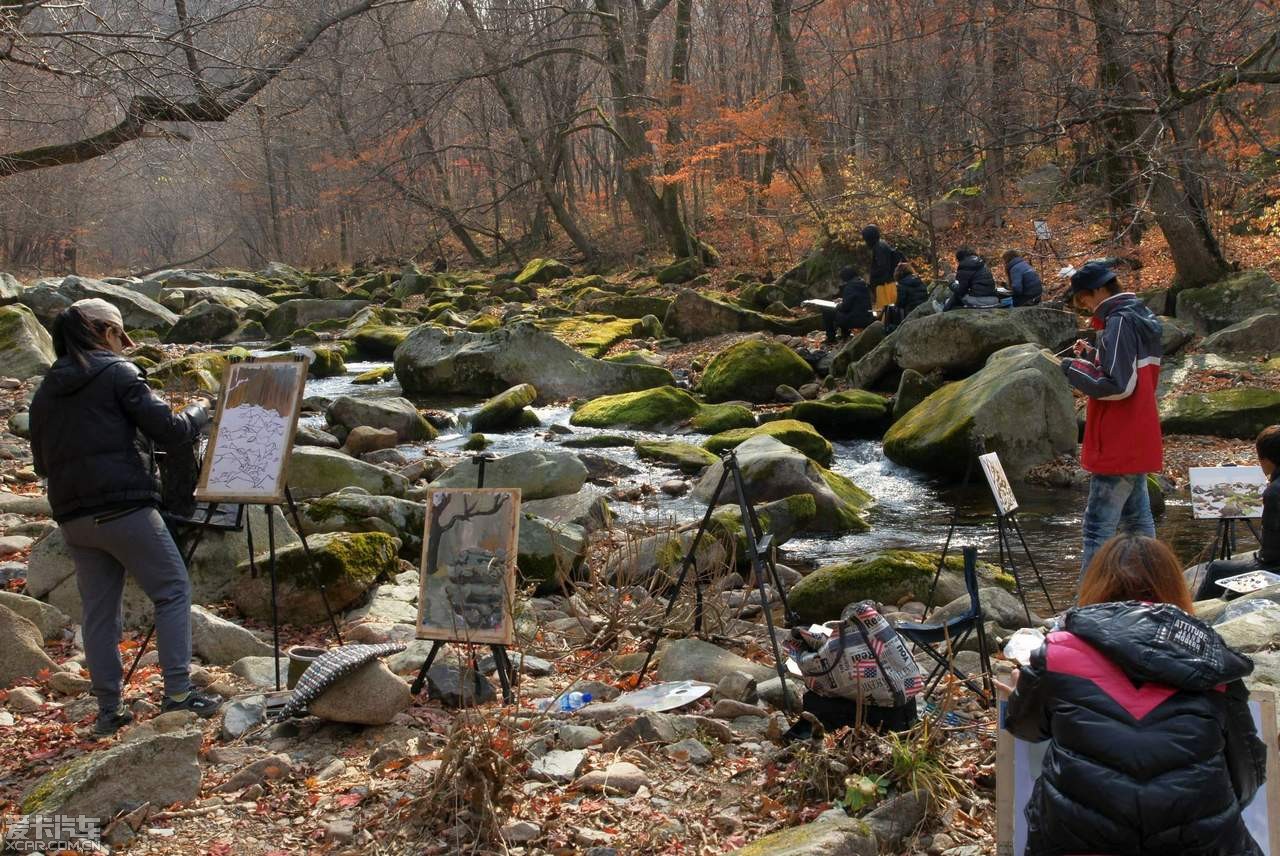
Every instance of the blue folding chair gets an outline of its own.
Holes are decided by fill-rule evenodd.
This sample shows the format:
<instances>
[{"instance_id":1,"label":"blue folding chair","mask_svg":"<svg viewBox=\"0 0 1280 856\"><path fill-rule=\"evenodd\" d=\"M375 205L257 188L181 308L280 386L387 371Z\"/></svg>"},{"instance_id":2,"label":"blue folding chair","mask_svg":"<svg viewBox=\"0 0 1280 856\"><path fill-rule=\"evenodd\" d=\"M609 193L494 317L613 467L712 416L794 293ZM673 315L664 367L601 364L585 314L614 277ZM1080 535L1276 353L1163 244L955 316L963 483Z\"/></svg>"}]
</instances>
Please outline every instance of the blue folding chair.
<instances>
[{"instance_id":1,"label":"blue folding chair","mask_svg":"<svg viewBox=\"0 0 1280 856\"><path fill-rule=\"evenodd\" d=\"M950 673L982 698L983 703L989 706L994 703L994 688L992 683L990 659L984 617L980 601L976 563L977 549L971 546L963 548L965 586L970 598L970 607L964 614L940 623L903 623L896 626L897 632L924 651L936 664L925 682L924 694L926 698L934 690L944 674ZM983 671L981 688L973 679L955 667L953 653L975 632L977 637L981 667Z\"/></svg>"}]
</instances>

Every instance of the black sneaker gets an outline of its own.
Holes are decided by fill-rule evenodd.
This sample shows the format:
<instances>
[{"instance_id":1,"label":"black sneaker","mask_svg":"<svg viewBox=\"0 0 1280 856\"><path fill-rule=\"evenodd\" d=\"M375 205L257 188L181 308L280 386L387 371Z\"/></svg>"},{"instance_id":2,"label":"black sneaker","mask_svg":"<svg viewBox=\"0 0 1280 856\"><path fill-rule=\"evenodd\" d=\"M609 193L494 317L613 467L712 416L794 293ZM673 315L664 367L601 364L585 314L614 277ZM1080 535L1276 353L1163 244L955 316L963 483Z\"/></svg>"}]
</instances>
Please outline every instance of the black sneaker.
<instances>
[{"instance_id":1,"label":"black sneaker","mask_svg":"<svg viewBox=\"0 0 1280 856\"><path fill-rule=\"evenodd\" d=\"M128 709L120 708L115 712L100 712L95 722L93 729L94 734L101 737L109 737L125 726L133 722L134 716Z\"/></svg>"},{"instance_id":2,"label":"black sneaker","mask_svg":"<svg viewBox=\"0 0 1280 856\"><path fill-rule=\"evenodd\" d=\"M180 710L189 710L197 714L201 718L208 718L214 715L220 708L223 700L218 696L201 694L191 690L182 701L166 696L162 704L162 713Z\"/></svg>"}]
</instances>

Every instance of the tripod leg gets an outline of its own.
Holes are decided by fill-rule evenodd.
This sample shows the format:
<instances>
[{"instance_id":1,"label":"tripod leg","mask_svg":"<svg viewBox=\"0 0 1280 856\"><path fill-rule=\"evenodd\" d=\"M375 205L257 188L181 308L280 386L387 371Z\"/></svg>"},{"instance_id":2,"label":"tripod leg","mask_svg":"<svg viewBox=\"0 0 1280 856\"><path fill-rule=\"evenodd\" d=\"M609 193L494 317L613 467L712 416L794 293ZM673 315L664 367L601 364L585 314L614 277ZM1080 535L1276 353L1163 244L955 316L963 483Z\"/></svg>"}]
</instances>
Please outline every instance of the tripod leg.
<instances>
[{"instance_id":1,"label":"tripod leg","mask_svg":"<svg viewBox=\"0 0 1280 856\"><path fill-rule=\"evenodd\" d=\"M427 674L437 655L442 645L440 641L433 641L430 651L411 687L411 694L416 697L421 691L426 682Z\"/></svg>"},{"instance_id":2,"label":"tripod leg","mask_svg":"<svg viewBox=\"0 0 1280 856\"><path fill-rule=\"evenodd\" d=\"M959 514L958 510L953 510L943 549L940 555L938 566L930 588L928 597L925 603L926 609L926 615L933 606L936 589L942 573L956 529Z\"/></svg>"},{"instance_id":3,"label":"tripod leg","mask_svg":"<svg viewBox=\"0 0 1280 856\"><path fill-rule=\"evenodd\" d=\"M798 619L791 609L787 593L778 573L773 549L767 549L762 557L764 569L768 571L769 581L774 587L782 604L785 620L790 624L798 624ZM758 545L764 533L754 506L748 504L750 528L754 534ZM741 474L734 459L734 466L737 479L741 479Z\"/></svg>"},{"instance_id":4,"label":"tripod leg","mask_svg":"<svg viewBox=\"0 0 1280 856\"><path fill-rule=\"evenodd\" d=\"M274 524L274 520L271 506L264 506L267 516L268 546L268 565L271 588L271 603L273 634L273 660L275 676L275 691L280 691L281 687L279 657L280 653L279 631L277 577L276 570L276 554Z\"/></svg>"},{"instance_id":5,"label":"tripod leg","mask_svg":"<svg viewBox=\"0 0 1280 856\"><path fill-rule=\"evenodd\" d=\"M491 648L493 654L502 691L504 704L510 705L514 702L513 681L514 676L511 672L511 665L508 659L504 646L494 644Z\"/></svg>"},{"instance_id":6,"label":"tripod leg","mask_svg":"<svg viewBox=\"0 0 1280 856\"><path fill-rule=\"evenodd\" d=\"M139 648L138 652L135 656L131 665L122 682L122 688L128 685L142 658L155 632L155 625L153 624L149 630Z\"/></svg>"},{"instance_id":7,"label":"tripod leg","mask_svg":"<svg viewBox=\"0 0 1280 856\"><path fill-rule=\"evenodd\" d=\"M1038 568L1030 551L1016 516L1011 514L1009 519L1020 542L1023 551L1032 569L1038 583L1045 597L1051 612L1057 612L1047 588L1046 584Z\"/></svg>"},{"instance_id":8,"label":"tripod leg","mask_svg":"<svg viewBox=\"0 0 1280 856\"><path fill-rule=\"evenodd\" d=\"M317 573L315 561L304 532L297 504L294 499L290 488L285 486L285 495L288 507L297 528L297 532L301 541L307 564L319 592L336 639L339 645L343 644L341 633L334 613L329 603L326 590Z\"/></svg>"},{"instance_id":9,"label":"tripod leg","mask_svg":"<svg viewBox=\"0 0 1280 856\"><path fill-rule=\"evenodd\" d=\"M1014 577L1018 595L1021 601L1029 624L1035 624L1030 611L1026 596L1025 588L1022 584L1015 564L1013 551L1008 534L1008 527L1003 515L998 515L998 536L1000 543L1001 568L1008 571Z\"/></svg>"}]
</instances>

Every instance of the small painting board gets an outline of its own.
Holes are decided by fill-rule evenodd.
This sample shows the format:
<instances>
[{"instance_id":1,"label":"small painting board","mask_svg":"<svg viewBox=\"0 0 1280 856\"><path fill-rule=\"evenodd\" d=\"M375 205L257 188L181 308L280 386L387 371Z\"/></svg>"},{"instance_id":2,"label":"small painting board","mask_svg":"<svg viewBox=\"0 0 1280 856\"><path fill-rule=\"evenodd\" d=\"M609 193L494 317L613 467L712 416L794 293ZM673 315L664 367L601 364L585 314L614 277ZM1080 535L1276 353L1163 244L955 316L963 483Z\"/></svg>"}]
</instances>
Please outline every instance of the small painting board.
<instances>
[{"instance_id":1,"label":"small painting board","mask_svg":"<svg viewBox=\"0 0 1280 856\"><path fill-rule=\"evenodd\" d=\"M979 461L991 490L1001 517L1007 516L1017 510L1018 502L997 453L993 452L979 456Z\"/></svg>"},{"instance_id":2,"label":"small painting board","mask_svg":"<svg viewBox=\"0 0 1280 856\"><path fill-rule=\"evenodd\" d=\"M1260 466L1227 466L1223 467L1189 467L1189 476L1193 515L1197 519L1257 519L1262 516L1263 504L1262 495L1269 483Z\"/></svg>"},{"instance_id":3,"label":"small painting board","mask_svg":"<svg viewBox=\"0 0 1280 856\"><path fill-rule=\"evenodd\" d=\"M1033 220L1032 224L1037 241L1048 241L1052 240L1052 234L1051 229L1047 221L1041 220Z\"/></svg>"},{"instance_id":4,"label":"small painting board","mask_svg":"<svg viewBox=\"0 0 1280 856\"><path fill-rule=\"evenodd\" d=\"M513 605L518 545L520 490L508 488L438 488L428 492L417 626L417 638L483 644L510 645L514 640Z\"/></svg>"},{"instance_id":5,"label":"small painting board","mask_svg":"<svg viewBox=\"0 0 1280 856\"><path fill-rule=\"evenodd\" d=\"M284 502L289 459L297 426L308 368L305 358L289 357L282 359L248 359L229 363L224 375L211 435L195 493L199 502L280 504Z\"/></svg>"},{"instance_id":6,"label":"small painting board","mask_svg":"<svg viewBox=\"0 0 1280 856\"><path fill-rule=\"evenodd\" d=\"M1023 856L1027 834L1025 810L1033 788L1040 775L1049 742L1032 743L1018 739L1002 727L1008 703L1002 692L998 707L1001 726L998 730L996 795L997 807L997 856ZM1250 692L1249 706L1258 734L1267 747L1266 782L1243 812L1247 828L1265 856L1280 856L1280 748L1277 743L1276 695L1269 691L1254 690Z\"/></svg>"}]
</instances>

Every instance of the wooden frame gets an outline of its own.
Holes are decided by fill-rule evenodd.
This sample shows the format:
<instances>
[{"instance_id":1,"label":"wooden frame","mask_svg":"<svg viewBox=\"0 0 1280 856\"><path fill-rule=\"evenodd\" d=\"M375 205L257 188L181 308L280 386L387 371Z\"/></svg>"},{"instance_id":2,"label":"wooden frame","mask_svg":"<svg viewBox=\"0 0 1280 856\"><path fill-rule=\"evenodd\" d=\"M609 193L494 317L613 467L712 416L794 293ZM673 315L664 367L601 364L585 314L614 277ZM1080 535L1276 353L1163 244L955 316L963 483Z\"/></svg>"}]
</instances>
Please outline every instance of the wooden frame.
<instances>
[{"instance_id":1,"label":"wooden frame","mask_svg":"<svg viewBox=\"0 0 1280 856\"><path fill-rule=\"evenodd\" d=\"M520 489L511 488L440 488L430 490L427 497L416 638L480 644L509 645L514 641L513 608L518 547Z\"/></svg>"},{"instance_id":2,"label":"wooden frame","mask_svg":"<svg viewBox=\"0 0 1280 856\"><path fill-rule=\"evenodd\" d=\"M300 355L281 359L248 359L231 362L224 375L213 427L195 493L196 499L201 502L277 505L284 503L289 460L297 427L308 369L307 358ZM268 454L268 461L242 459L242 464L253 474L234 483L224 480L228 473L222 468L227 454L226 447L235 428L228 428L227 423L235 417L234 412L241 407L256 407L264 411L265 418L277 424L267 434L280 441ZM252 484L247 479L260 479L260 484ZM277 448L280 460L272 462ZM256 379L245 375L260 375Z\"/></svg>"},{"instance_id":3,"label":"wooden frame","mask_svg":"<svg viewBox=\"0 0 1280 856\"><path fill-rule=\"evenodd\" d=\"M1245 812L1247 818L1252 813L1264 807L1267 823L1267 841L1257 841L1266 856L1280 856L1280 747L1277 743L1277 702L1275 693L1268 690L1253 690L1250 694L1250 704L1258 704L1259 734L1267 748L1266 783ZM1007 699L1005 694L1001 692L997 708L999 713L997 744L996 796L997 810L997 824L996 828L997 856L1022 856L1015 850L1018 823L1022 808L1018 803L1015 758L1017 740L1002 727Z\"/></svg>"},{"instance_id":4,"label":"wooden frame","mask_svg":"<svg viewBox=\"0 0 1280 856\"><path fill-rule=\"evenodd\" d=\"M993 452L981 455L978 459L996 504L998 515L1002 517L1008 516L1017 510L1019 506L1016 496L997 453Z\"/></svg>"}]
</instances>

